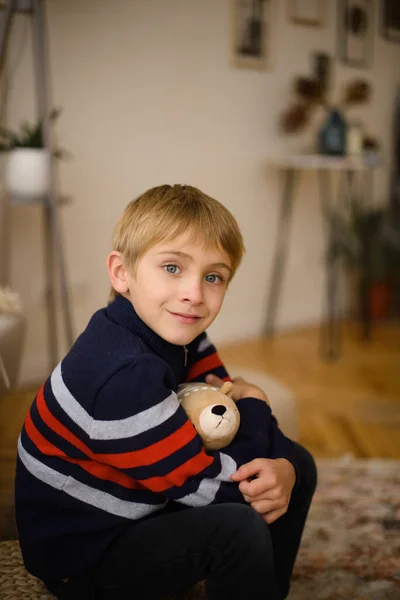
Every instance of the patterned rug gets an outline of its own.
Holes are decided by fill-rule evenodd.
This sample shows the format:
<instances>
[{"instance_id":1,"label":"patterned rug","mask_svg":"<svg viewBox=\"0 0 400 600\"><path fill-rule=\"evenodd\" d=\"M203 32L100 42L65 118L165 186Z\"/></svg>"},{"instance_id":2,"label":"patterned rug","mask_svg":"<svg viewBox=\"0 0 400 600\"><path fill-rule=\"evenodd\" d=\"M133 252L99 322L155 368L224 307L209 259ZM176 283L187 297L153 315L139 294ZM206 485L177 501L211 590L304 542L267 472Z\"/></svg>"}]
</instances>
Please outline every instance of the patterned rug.
<instances>
[{"instance_id":1,"label":"patterned rug","mask_svg":"<svg viewBox=\"0 0 400 600\"><path fill-rule=\"evenodd\" d=\"M338 460L318 460L319 481L310 512L294 572L289 600L381 600L400 600L400 460L354 460L349 457Z\"/></svg>"},{"instance_id":2,"label":"patterned rug","mask_svg":"<svg viewBox=\"0 0 400 600\"><path fill-rule=\"evenodd\" d=\"M288 600L400 600L400 461L390 460L355 460L346 457L339 460L318 460L319 482L305 530L293 577L292 587ZM204 587L200 584L185 596L185 600L205 600Z\"/></svg>"}]
</instances>

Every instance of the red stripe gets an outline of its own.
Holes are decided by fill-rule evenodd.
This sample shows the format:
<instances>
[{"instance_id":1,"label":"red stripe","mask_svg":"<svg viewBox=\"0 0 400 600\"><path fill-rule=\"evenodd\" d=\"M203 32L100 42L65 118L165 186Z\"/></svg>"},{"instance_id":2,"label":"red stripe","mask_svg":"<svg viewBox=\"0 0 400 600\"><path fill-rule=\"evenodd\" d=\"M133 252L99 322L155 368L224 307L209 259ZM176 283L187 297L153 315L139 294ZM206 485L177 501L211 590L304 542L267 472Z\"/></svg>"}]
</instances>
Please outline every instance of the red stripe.
<instances>
[{"instance_id":1,"label":"red stripe","mask_svg":"<svg viewBox=\"0 0 400 600\"><path fill-rule=\"evenodd\" d=\"M91 451L81 440L54 417L48 408L44 396L44 386L42 386L37 395L36 400L36 405L39 413L44 423L62 438L89 456L92 454Z\"/></svg>"},{"instance_id":2,"label":"red stripe","mask_svg":"<svg viewBox=\"0 0 400 600\"><path fill-rule=\"evenodd\" d=\"M158 462L163 459L171 455L175 452L189 443L198 434L191 423L188 419L179 429L163 439L143 449L115 455L109 454L97 454L96 456L98 459L113 465L119 468L130 468L148 466Z\"/></svg>"},{"instance_id":3,"label":"red stripe","mask_svg":"<svg viewBox=\"0 0 400 600\"><path fill-rule=\"evenodd\" d=\"M187 377L187 381L192 381L207 372L212 371L221 366L224 366L221 360L216 352L200 360L193 365L190 369Z\"/></svg>"},{"instance_id":4,"label":"red stripe","mask_svg":"<svg viewBox=\"0 0 400 600\"><path fill-rule=\"evenodd\" d=\"M89 473L99 479L113 482L123 487L134 490L142 490L146 488L139 482L125 474L107 465L92 461L85 461L82 465L82 461L78 461L78 464Z\"/></svg>"},{"instance_id":5,"label":"red stripe","mask_svg":"<svg viewBox=\"0 0 400 600\"><path fill-rule=\"evenodd\" d=\"M37 405L39 413L46 425L61 437L86 454L95 460L109 464L115 467L127 469L151 465L167 457L186 445L196 436L196 431L190 421L188 420L177 430L165 438L143 449L117 454L96 454L54 417L48 408L45 401L42 387L38 394L37 401Z\"/></svg>"},{"instance_id":6,"label":"red stripe","mask_svg":"<svg viewBox=\"0 0 400 600\"><path fill-rule=\"evenodd\" d=\"M95 462L82 459L76 459L69 457L61 450L55 446L41 434L34 424L30 414L28 414L25 423L25 429L30 439L43 454L47 456L55 456L61 458L66 461L77 465L92 475L100 479L113 482L129 489L144 489L142 485L138 483L129 476L114 469L112 467Z\"/></svg>"},{"instance_id":7,"label":"red stripe","mask_svg":"<svg viewBox=\"0 0 400 600\"><path fill-rule=\"evenodd\" d=\"M190 478L200 473L215 460L202 449L198 454L163 477L155 477L144 480L141 480L142 484L151 491L158 492L162 492L172 487L180 487Z\"/></svg>"},{"instance_id":8,"label":"red stripe","mask_svg":"<svg viewBox=\"0 0 400 600\"><path fill-rule=\"evenodd\" d=\"M65 458L66 454L61 450L55 446L44 437L37 429L32 420L30 412L28 413L25 420L25 429L29 437L36 446L44 455L48 456L52 456Z\"/></svg>"},{"instance_id":9,"label":"red stripe","mask_svg":"<svg viewBox=\"0 0 400 600\"><path fill-rule=\"evenodd\" d=\"M157 462L170 455L191 441L198 433L188 419L181 428L169 436L144 449L118 454L95 454L80 440L53 416L46 404L42 387L38 393L36 401L39 413L44 423L64 439L80 450L99 465L99 467L87 467L87 471L92 472L88 469L96 470L95 475L102 479L101 473L109 473L107 478L111 480L111 471L101 470L103 464L125 469L147 466ZM145 487L154 491L163 491L174 485L181 486L189 478L197 474L212 463L213 459L202 449L200 453L164 477L155 477L138 481ZM41 436L40 445L34 440L39 438L30 435L32 440L45 455L61 456L65 460L71 460L64 453L49 442L36 430L39 436Z\"/></svg>"},{"instance_id":10,"label":"red stripe","mask_svg":"<svg viewBox=\"0 0 400 600\"><path fill-rule=\"evenodd\" d=\"M203 450L197 455L170 473L165 477L155 477L144 480L138 480L137 482L130 477L108 466L92 461L88 461L69 457L62 451L47 440L38 430L34 424L29 413L25 421L25 429L30 439L42 453L47 456L55 456L61 458L70 463L76 464L89 473L100 479L110 481L129 489L146 489L160 493L172 487L179 487L183 485L187 479L199 473L212 463L213 459L209 456Z\"/></svg>"}]
</instances>

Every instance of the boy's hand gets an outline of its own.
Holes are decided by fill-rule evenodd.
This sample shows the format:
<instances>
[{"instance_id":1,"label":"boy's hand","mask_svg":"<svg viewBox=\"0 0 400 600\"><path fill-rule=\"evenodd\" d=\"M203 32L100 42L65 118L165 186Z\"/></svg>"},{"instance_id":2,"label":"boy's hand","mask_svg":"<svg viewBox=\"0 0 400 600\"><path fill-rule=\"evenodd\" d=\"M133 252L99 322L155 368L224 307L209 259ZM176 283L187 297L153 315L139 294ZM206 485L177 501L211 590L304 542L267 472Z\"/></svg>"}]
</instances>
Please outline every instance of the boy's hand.
<instances>
[{"instance_id":1,"label":"boy's hand","mask_svg":"<svg viewBox=\"0 0 400 600\"><path fill-rule=\"evenodd\" d=\"M237 377L232 380L233 386L232 390L226 395L232 398L235 402L241 399L249 397L255 398L264 401L269 405L269 401L265 393L261 389L254 385L246 381L242 377ZM214 375L210 374L206 376L206 383L211 385L221 387L225 381Z\"/></svg>"},{"instance_id":2,"label":"boy's hand","mask_svg":"<svg viewBox=\"0 0 400 600\"><path fill-rule=\"evenodd\" d=\"M258 458L240 467L231 477L232 481L240 482L239 488L246 502L250 503L253 509L261 515L267 524L271 524L280 517L287 512L293 487L296 479L294 467L288 460L283 458L275 459L270 459ZM257 477L249 481L250 477Z\"/></svg>"}]
</instances>

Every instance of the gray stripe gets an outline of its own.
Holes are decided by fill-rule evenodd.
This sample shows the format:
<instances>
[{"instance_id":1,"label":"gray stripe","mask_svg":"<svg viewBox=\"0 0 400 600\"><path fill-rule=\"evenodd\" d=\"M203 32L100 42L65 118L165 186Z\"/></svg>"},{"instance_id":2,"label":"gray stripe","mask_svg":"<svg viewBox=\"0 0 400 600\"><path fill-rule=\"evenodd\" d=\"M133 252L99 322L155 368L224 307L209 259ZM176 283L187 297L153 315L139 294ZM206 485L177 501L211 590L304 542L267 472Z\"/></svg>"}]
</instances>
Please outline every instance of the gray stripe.
<instances>
[{"instance_id":1,"label":"gray stripe","mask_svg":"<svg viewBox=\"0 0 400 600\"><path fill-rule=\"evenodd\" d=\"M67 476L43 464L27 452L22 445L21 438L18 439L18 450L21 460L29 472L35 477L44 483L69 495L85 503L98 508L112 514L134 520L141 518L164 507L168 503L168 499L163 504L153 505L139 503L122 500L108 493L98 490L78 481L71 476Z\"/></svg>"},{"instance_id":2,"label":"gray stripe","mask_svg":"<svg viewBox=\"0 0 400 600\"><path fill-rule=\"evenodd\" d=\"M198 352L202 352L211 346L211 343L207 336L205 338L201 340L198 346Z\"/></svg>"},{"instance_id":3,"label":"gray stripe","mask_svg":"<svg viewBox=\"0 0 400 600\"><path fill-rule=\"evenodd\" d=\"M214 500L222 482L231 481L232 485L234 485L230 477L237 469L237 464L231 457L223 453L220 453L221 466L221 470L218 476L214 479L203 479L200 484L196 492L177 499L176 501L192 507L206 506Z\"/></svg>"},{"instance_id":4,"label":"gray stripe","mask_svg":"<svg viewBox=\"0 0 400 600\"><path fill-rule=\"evenodd\" d=\"M148 430L161 424L173 416L180 406L176 394L173 392L161 402L133 416L118 420L96 420L84 410L68 389L62 378L61 363L58 364L51 376L51 385L54 396L59 404L65 412L91 439L102 440L114 440L132 437Z\"/></svg>"}]
</instances>

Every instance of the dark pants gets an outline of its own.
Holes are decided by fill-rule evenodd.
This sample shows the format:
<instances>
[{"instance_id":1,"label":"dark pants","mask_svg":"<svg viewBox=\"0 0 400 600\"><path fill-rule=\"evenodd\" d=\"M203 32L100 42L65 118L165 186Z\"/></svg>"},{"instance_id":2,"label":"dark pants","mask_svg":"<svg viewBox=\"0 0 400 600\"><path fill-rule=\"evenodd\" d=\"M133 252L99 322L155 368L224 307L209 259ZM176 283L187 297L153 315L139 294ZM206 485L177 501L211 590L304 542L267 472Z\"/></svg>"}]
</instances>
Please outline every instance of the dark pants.
<instances>
[{"instance_id":1,"label":"dark pants","mask_svg":"<svg viewBox=\"0 0 400 600\"><path fill-rule=\"evenodd\" d=\"M296 443L296 459L301 476L294 486L288 512L268 527L262 518L247 504L219 504L198 508L181 509L172 504L169 508L151 518L130 526L116 540L106 552L99 564L89 573L58 585L53 591L60 600L158 600L190 588L198 581L205 579L209 600L283 600L288 594L291 575L308 511L316 485L316 469L311 455Z\"/></svg>"}]
</instances>

